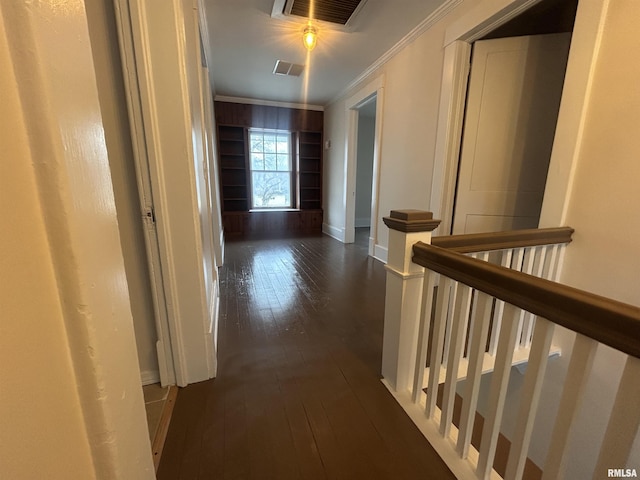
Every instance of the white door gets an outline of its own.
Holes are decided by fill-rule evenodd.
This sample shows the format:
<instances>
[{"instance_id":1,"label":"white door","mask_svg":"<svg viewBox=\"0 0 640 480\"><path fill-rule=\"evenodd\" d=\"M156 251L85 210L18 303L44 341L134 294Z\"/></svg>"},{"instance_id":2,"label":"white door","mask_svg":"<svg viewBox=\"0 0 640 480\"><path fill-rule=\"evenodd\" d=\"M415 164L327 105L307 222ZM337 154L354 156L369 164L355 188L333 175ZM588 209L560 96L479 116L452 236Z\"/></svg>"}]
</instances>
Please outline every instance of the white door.
<instances>
[{"instance_id":1,"label":"white door","mask_svg":"<svg viewBox=\"0 0 640 480\"><path fill-rule=\"evenodd\" d=\"M543 198L570 42L570 34L553 34L478 41L474 43L453 221L453 234L497 231L537 227Z\"/></svg>"}]
</instances>

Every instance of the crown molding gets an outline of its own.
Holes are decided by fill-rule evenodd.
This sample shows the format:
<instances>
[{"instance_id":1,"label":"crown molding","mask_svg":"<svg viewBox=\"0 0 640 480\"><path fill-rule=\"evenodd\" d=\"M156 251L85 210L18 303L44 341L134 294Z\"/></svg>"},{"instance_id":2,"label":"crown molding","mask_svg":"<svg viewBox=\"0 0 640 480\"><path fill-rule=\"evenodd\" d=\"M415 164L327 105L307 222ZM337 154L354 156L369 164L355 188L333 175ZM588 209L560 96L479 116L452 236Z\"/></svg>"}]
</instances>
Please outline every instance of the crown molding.
<instances>
[{"instance_id":1,"label":"crown molding","mask_svg":"<svg viewBox=\"0 0 640 480\"><path fill-rule=\"evenodd\" d=\"M328 104L331 104L347 96L349 92L387 62L400 51L452 11L456 7L464 0L447 0L435 10L419 24L365 70L354 80L336 97Z\"/></svg>"}]
</instances>

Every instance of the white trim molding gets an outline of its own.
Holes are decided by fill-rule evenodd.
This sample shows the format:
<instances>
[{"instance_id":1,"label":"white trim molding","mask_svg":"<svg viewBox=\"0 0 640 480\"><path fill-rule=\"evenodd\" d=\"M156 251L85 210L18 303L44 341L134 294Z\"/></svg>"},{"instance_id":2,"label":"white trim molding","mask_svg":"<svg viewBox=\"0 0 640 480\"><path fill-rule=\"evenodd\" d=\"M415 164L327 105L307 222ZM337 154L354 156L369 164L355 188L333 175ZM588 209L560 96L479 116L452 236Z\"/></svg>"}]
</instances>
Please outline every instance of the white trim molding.
<instances>
[{"instance_id":1,"label":"white trim molding","mask_svg":"<svg viewBox=\"0 0 640 480\"><path fill-rule=\"evenodd\" d=\"M458 160L461 142L468 76L470 68L471 44L463 41L456 41L445 48L443 67L443 80L441 89L436 138L434 169L432 180L430 200L430 209L441 222L436 231L438 235L450 235L453 218L453 203L456 186Z\"/></svg>"},{"instance_id":2,"label":"white trim molding","mask_svg":"<svg viewBox=\"0 0 640 480\"><path fill-rule=\"evenodd\" d=\"M157 383L160 383L160 374L158 370L146 370L141 372L141 382L143 386L149 385Z\"/></svg>"},{"instance_id":3,"label":"white trim molding","mask_svg":"<svg viewBox=\"0 0 640 480\"><path fill-rule=\"evenodd\" d=\"M382 128L383 123L384 85L384 75L380 75L359 90L346 101L345 108L347 131L345 146L345 164L344 179L345 177L343 203L345 210L344 243L353 243L355 239L355 198L357 158L358 109L376 97L376 113L374 131L374 145L372 181L371 216L370 226L371 236L373 240L369 242L369 255L373 254L373 246L375 245L377 236L379 192Z\"/></svg>"},{"instance_id":4,"label":"white trim molding","mask_svg":"<svg viewBox=\"0 0 640 480\"><path fill-rule=\"evenodd\" d=\"M365 80L400 51L447 15L463 1L461 0L447 0L435 10L412 30L374 62L354 80L330 103L332 103L347 96L349 92Z\"/></svg>"},{"instance_id":5,"label":"white trim molding","mask_svg":"<svg viewBox=\"0 0 640 480\"><path fill-rule=\"evenodd\" d=\"M322 232L327 235L339 241L344 243L345 229L343 228L336 227L324 222L322 225Z\"/></svg>"},{"instance_id":6,"label":"white trim molding","mask_svg":"<svg viewBox=\"0 0 640 480\"><path fill-rule=\"evenodd\" d=\"M382 246L378 244L374 244L374 252L373 257L383 263L386 264L388 260L388 248Z\"/></svg>"},{"instance_id":7,"label":"white trim molding","mask_svg":"<svg viewBox=\"0 0 640 480\"><path fill-rule=\"evenodd\" d=\"M319 105L285 102L262 100L240 97L219 95L215 95L214 100L224 102L256 105L289 108L316 111L324 111L324 107Z\"/></svg>"}]
</instances>

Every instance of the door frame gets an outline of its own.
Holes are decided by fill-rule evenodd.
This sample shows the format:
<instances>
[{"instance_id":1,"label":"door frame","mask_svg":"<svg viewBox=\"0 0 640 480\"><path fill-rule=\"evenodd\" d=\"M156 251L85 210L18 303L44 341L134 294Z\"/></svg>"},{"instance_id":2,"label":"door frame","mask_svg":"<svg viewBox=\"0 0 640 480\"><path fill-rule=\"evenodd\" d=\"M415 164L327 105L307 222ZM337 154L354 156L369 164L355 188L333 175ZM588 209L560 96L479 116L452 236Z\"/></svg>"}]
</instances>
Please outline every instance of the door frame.
<instances>
[{"instance_id":1,"label":"door frame","mask_svg":"<svg viewBox=\"0 0 640 480\"><path fill-rule=\"evenodd\" d=\"M456 184L472 43L534 5L541 0L486 0L471 11L450 25L445 32L441 91L430 203L433 213L442 221L435 234L446 235L451 233ZM548 176L539 225L543 227L561 226L564 222L571 193L571 185L579 153L595 62L601 37L602 27L610 0L579 2L574 27L563 91L549 169L554 174Z\"/></svg>"},{"instance_id":2,"label":"door frame","mask_svg":"<svg viewBox=\"0 0 640 480\"><path fill-rule=\"evenodd\" d=\"M150 276L154 309L154 317L156 336L156 351L158 359L159 379L162 386L176 384L184 375L184 367L182 362L176 362L173 349L180 347L172 340L171 327L171 312L168 308L165 287L167 280L163 275L163 259L162 254L163 232L159 230L155 220L157 214L153 199L151 169L143 118L143 101L134 44L135 27L129 0L116 0L114 4L116 13L120 51L125 72L124 79L130 122L136 174L141 209L145 214L143 218L147 260Z\"/></svg>"},{"instance_id":3,"label":"door frame","mask_svg":"<svg viewBox=\"0 0 640 480\"><path fill-rule=\"evenodd\" d=\"M345 180L344 195L345 217L344 243L353 243L355 239L355 198L357 163L358 110L375 96L376 99L376 114L374 132L374 142L371 209L371 223L368 250L369 256L376 256L375 248L377 244L377 238L380 172L382 137L384 93L384 76L382 75L372 81L346 100L345 112L347 117L347 133L345 149Z\"/></svg>"},{"instance_id":4,"label":"door frame","mask_svg":"<svg viewBox=\"0 0 640 480\"><path fill-rule=\"evenodd\" d=\"M478 40L474 43L466 99L464 122L458 165L451 233L456 234L528 228L537 228L541 209L558 111L566 69L571 34L567 32L524 35ZM521 172L513 185L496 184L491 187L475 185L477 175L488 175L492 178L500 177L500 171L511 169ZM495 146L509 144L521 135L525 137L526 151L495 156L496 150L478 150L478 141L486 146L487 141ZM516 103L501 104L499 99L511 85L515 90L508 95L521 95ZM507 124L493 125L495 113L503 120L511 117ZM514 118L535 118L534 123L513 122ZM490 125L490 131L485 130L485 139L478 134ZM520 61L516 64L510 63L515 54ZM504 79L511 74L515 83ZM499 77L494 75L498 68L501 73ZM538 89L544 85L544 92Z\"/></svg>"},{"instance_id":5,"label":"door frame","mask_svg":"<svg viewBox=\"0 0 640 480\"><path fill-rule=\"evenodd\" d=\"M155 230L144 229L150 245L147 252L156 288L154 294L158 308L156 315L157 351L162 384L175 384L182 386L216 376L217 367L216 354L218 302L217 280L211 288L211 301L208 306L202 261L203 251L201 231L182 231L177 225L199 226L200 214L195 196L194 171L189 170L189 181L182 177L178 185L172 176L175 165L169 160L193 145L189 129L191 104L186 89L186 47L177 33L166 36L167 47L176 60L176 69L170 79L160 81L158 69L153 69L154 51L151 47L158 39L158 32L147 16L150 0L115 0L117 22L138 179L143 205L151 205L156 217ZM191 0L193 7L182 10L183 4L175 0L167 3L159 18L164 22L178 21L191 22L205 35L204 12L198 0ZM180 88L181 101L177 114L181 127L174 132L162 121L163 115L159 112L167 108L168 103L163 103L163 91L174 92ZM200 67L197 72L200 91L198 115L207 115L206 100L212 97L204 93L205 74ZM216 238L223 239L221 232L215 230L213 237L214 256L222 256L224 245L215 246ZM210 152L203 143L205 168L210 168ZM203 127L213 125L213 118L203 121ZM195 168L191 156L187 168ZM189 45L195 48L200 55L200 45ZM211 191L211 197L217 195L218 191ZM178 197L184 202L176 206ZM173 381L170 375L173 368Z\"/></svg>"}]
</instances>

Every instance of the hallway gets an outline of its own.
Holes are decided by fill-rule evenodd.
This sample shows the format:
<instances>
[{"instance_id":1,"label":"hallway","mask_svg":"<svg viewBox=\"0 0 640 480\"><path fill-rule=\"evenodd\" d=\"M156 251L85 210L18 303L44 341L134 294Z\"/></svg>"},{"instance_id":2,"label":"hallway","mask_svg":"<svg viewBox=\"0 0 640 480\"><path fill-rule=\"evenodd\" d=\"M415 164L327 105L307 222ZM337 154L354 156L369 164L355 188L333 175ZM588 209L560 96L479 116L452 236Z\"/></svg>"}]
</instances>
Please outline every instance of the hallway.
<instances>
[{"instance_id":1,"label":"hallway","mask_svg":"<svg viewBox=\"0 0 640 480\"><path fill-rule=\"evenodd\" d=\"M221 297L218 378L180 389L158 474L159 480L190 479L323 479L445 479L453 476L379 380L384 306L384 265L367 256L366 239L358 235L356 244L344 245L326 236L285 240L231 241L227 242L225 264L221 270Z\"/></svg>"}]
</instances>

